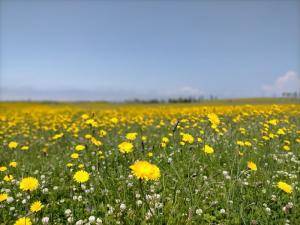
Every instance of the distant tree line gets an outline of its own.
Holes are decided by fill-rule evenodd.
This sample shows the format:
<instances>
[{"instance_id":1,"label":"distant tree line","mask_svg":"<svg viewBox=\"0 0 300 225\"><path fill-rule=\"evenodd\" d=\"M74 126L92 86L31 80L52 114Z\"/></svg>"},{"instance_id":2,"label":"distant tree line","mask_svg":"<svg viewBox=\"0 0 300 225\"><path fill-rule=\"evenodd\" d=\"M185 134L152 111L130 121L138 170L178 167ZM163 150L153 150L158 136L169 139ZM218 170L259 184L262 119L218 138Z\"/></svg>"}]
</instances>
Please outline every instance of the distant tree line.
<instances>
[{"instance_id":1,"label":"distant tree line","mask_svg":"<svg viewBox=\"0 0 300 225\"><path fill-rule=\"evenodd\" d=\"M219 99L217 98L219 97L215 96L212 95L207 98L203 97L205 96L193 97L180 97L176 98L160 99L152 99L144 100L135 98L135 99L124 101L127 103L143 103L148 104L165 103L196 103L205 101L209 100L211 101Z\"/></svg>"},{"instance_id":2,"label":"distant tree line","mask_svg":"<svg viewBox=\"0 0 300 225\"><path fill-rule=\"evenodd\" d=\"M300 91L298 92L284 92L282 93L282 97L289 98L300 98Z\"/></svg>"}]
</instances>

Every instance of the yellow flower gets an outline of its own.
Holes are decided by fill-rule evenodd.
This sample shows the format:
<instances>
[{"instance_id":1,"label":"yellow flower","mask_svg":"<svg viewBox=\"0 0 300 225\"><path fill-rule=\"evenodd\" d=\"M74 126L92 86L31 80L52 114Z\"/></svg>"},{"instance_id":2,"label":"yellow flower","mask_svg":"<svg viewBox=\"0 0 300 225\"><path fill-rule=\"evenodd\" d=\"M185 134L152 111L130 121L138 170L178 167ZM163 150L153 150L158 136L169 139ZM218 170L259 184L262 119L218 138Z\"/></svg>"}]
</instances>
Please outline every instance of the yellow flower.
<instances>
[{"instance_id":1,"label":"yellow flower","mask_svg":"<svg viewBox=\"0 0 300 225\"><path fill-rule=\"evenodd\" d=\"M85 149L86 147L83 145L76 145L75 150L77 151L81 151Z\"/></svg>"},{"instance_id":2,"label":"yellow flower","mask_svg":"<svg viewBox=\"0 0 300 225\"><path fill-rule=\"evenodd\" d=\"M68 167L72 167L74 165L71 163L67 163L66 166Z\"/></svg>"},{"instance_id":3,"label":"yellow flower","mask_svg":"<svg viewBox=\"0 0 300 225\"><path fill-rule=\"evenodd\" d=\"M17 162L12 161L12 162L9 163L9 166L14 167L18 166L17 165Z\"/></svg>"},{"instance_id":4,"label":"yellow flower","mask_svg":"<svg viewBox=\"0 0 300 225\"><path fill-rule=\"evenodd\" d=\"M71 158L74 159L75 159L79 158L79 154L77 153L73 153L72 155L71 153Z\"/></svg>"},{"instance_id":5,"label":"yellow flower","mask_svg":"<svg viewBox=\"0 0 300 225\"><path fill-rule=\"evenodd\" d=\"M133 151L133 144L129 142L122 142L122 143L118 145L119 151L122 153L129 153Z\"/></svg>"},{"instance_id":6,"label":"yellow flower","mask_svg":"<svg viewBox=\"0 0 300 225\"><path fill-rule=\"evenodd\" d=\"M31 204L30 209L31 212L37 212L41 210L44 206L40 201L35 201L35 202Z\"/></svg>"},{"instance_id":7,"label":"yellow flower","mask_svg":"<svg viewBox=\"0 0 300 225\"><path fill-rule=\"evenodd\" d=\"M290 149L291 148L287 145L284 145L283 148L285 151L289 151Z\"/></svg>"},{"instance_id":8,"label":"yellow flower","mask_svg":"<svg viewBox=\"0 0 300 225\"><path fill-rule=\"evenodd\" d=\"M64 133L58 133L60 134L56 134L51 138L54 140L58 139L64 136Z\"/></svg>"},{"instance_id":9,"label":"yellow flower","mask_svg":"<svg viewBox=\"0 0 300 225\"><path fill-rule=\"evenodd\" d=\"M135 163L130 166L130 168L132 171L133 175L137 177L138 179L151 180L155 180L159 179L160 175L160 170L157 166L146 161L136 161Z\"/></svg>"},{"instance_id":10,"label":"yellow flower","mask_svg":"<svg viewBox=\"0 0 300 225\"><path fill-rule=\"evenodd\" d=\"M14 224L15 225L32 225L32 223L30 219L31 218L25 217L21 217L23 218L19 218Z\"/></svg>"},{"instance_id":11,"label":"yellow flower","mask_svg":"<svg viewBox=\"0 0 300 225\"><path fill-rule=\"evenodd\" d=\"M0 166L0 172L3 172L7 170L7 167L3 166Z\"/></svg>"},{"instance_id":12,"label":"yellow flower","mask_svg":"<svg viewBox=\"0 0 300 225\"><path fill-rule=\"evenodd\" d=\"M148 154L148 157L152 157L153 155L153 153L152 152L148 152L147 156Z\"/></svg>"},{"instance_id":13,"label":"yellow flower","mask_svg":"<svg viewBox=\"0 0 300 225\"><path fill-rule=\"evenodd\" d=\"M217 128L217 127L220 123L219 117L214 113L209 113L207 116L209 120L211 123L212 128Z\"/></svg>"},{"instance_id":14,"label":"yellow flower","mask_svg":"<svg viewBox=\"0 0 300 225\"><path fill-rule=\"evenodd\" d=\"M250 160L247 164L247 166L250 170L255 171L257 170L257 167L255 163L251 161Z\"/></svg>"},{"instance_id":15,"label":"yellow flower","mask_svg":"<svg viewBox=\"0 0 300 225\"><path fill-rule=\"evenodd\" d=\"M10 143L9 141L8 147L11 149L15 149L18 145L18 143L13 141L11 141Z\"/></svg>"},{"instance_id":16,"label":"yellow flower","mask_svg":"<svg viewBox=\"0 0 300 225\"><path fill-rule=\"evenodd\" d=\"M194 137L192 135L188 134L183 134L182 139L183 142L191 144L194 142Z\"/></svg>"},{"instance_id":17,"label":"yellow flower","mask_svg":"<svg viewBox=\"0 0 300 225\"><path fill-rule=\"evenodd\" d=\"M277 187L287 193L292 193L293 190L292 186L282 181L280 181L277 183Z\"/></svg>"},{"instance_id":18,"label":"yellow flower","mask_svg":"<svg viewBox=\"0 0 300 225\"><path fill-rule=\"evenodd\" d=\"M2 202L6 200L7 200L8 196L8 194L4 193L2 194L0 194L0 202Z\"/></svg>"},{"instance_id":19,"label":"yellow flower","mask_svg":"<svg viewBox=\"0 0 300 225\"><path fill-rule=\"evenodd\" d=\"M25 177L27 178L23 178L20 183L20 186L19 186L21 190L26 191L33 191L37 189L39 185L39 183L37 179L33 177Z\"/></svg>"},{"instance_id":20,"label":"yellow flower","mask_svg":"<svg viewBox=\"0 0 300 225\"><path fill-rule=\"evenodd\" d=\"M133 132L135 133L127 133L126 136L127 139L132 141L136 139L137 135L137 133Z\"/></svg>"},{"instance_id":21,"label":"yellow flower","mask_svg":"<svg viewBox=\"0 0 300 225\"><path fill-rule=\"evenodd\" d=\"M80 170L76 172L73 177L74 180L79 183L84 183L88 181L89 179L89 173L83 170Z\"/></svg>"},{"instance_id":22,"label":"yellow flower","mask_svg":"<svg viewBox=\"0 0 300 225\"><path fill-rule=\"evenodd\" d=\"M203 151L207 154L211 154L214 153L214 149L208 145L205 145L203 150L205 150Z\"/></svg>"},{"instance_id":23,"label":"yellow flower","mask_svg":"<svg viewBox=\"0 0 300 225\"><path fill-rule=\"evenodd\" d=\"M26 151L27 150L30 148L27 146L22 146L21 149L22 150Z\"/></svg>"},{"instance_id":24,"label":"yellow flower","mask_svg":"<svg viewBox=\"0 0 300 225\"><path fill-rule=\"evenodd\" d=\"M11 175L7 175L3 178L4 181L11 182L9 181L13 180L13 176Z\"/></svg>"}]
</instances>

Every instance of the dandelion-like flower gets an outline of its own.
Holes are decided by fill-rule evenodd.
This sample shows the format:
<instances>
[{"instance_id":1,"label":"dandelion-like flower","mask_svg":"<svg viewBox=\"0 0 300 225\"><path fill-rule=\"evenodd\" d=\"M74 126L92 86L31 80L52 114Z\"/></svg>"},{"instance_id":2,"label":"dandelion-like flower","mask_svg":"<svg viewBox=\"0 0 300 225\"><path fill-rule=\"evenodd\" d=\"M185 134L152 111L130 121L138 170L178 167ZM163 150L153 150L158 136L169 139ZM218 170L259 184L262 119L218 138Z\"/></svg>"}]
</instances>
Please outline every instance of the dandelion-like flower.
<instances>
[{"instance_id":1,"label":"dandelion-like flower","mask_svg":"<svg viewBox=\"0 0 300 225\"><path fill-rule=\"evenodd\" d=\"M2 194L0 194L0 202L2 202L8 199L8 194L4 193Z\"/></svg>"},{"instance_id":2,"label":"dandelion-like flower","mask_svg":"<svg viewBox=\"0 0 300 225\"><path fill-rule=\"evenodd\" d=\"M30 209L31 212L37 212L41 210L44 206L40 201L35 201L35 202L31 204Z\"/></svg>"},{"instance_id":3,"label":"dandelion-like flower","mask_svg":"<svg viewBox=\"0 0 300 225\"><path fill-rule=\"evenodd\" d=\"M30 219L31 218L25 217L21 217L23 218L19 218L14 224L15 225L32 225L32 223Z\"/></svg>"},{"instance_id":4,"label":"dandelion-like flower","mask_svg":"<svg viewBox=\"0 0 300 225\"><path fill-rule=\"evenodd\" d=\"M183 134L182 139L183 142L191 144L194 142L194 137L192 135L188 134Z\"/></svg>"},{"instance_id":5,"label":"dandelion-like flower","mask_svg":"<svg viewBox=\"0 0 300 225\"><path fill-rule=\"evenodd\" d=\"M18 144L18 143L14 141L10 141L12 142L9 142L8 146L10 149L14 149L17 148Z\"/></svg>"},{"instance_id":6,"label":"dandelion-like flower","mask_svg":"<svg viewBox=\"0 0 300 225\"><path fill-rule=\"evenodd\" d=\"M33 177L25 177L27 178L23 178L20 183L20 186L19 186L21 190L26 191L33 191L37 189L39 185L39 183L37 179Z\"/></svg>"},{"instance_id":7,"label":"dandelion-like flower","mask_svg":"<svg viewBox=\"0 0 300 225\"><path fill-rule=\"evenodd\" d=\"M157 166L146 161L137 161L132 165L130 167L131 171L132 169L132 174L138 178L138 179L149 180L156 180L160 178L160 170Z\"/></svg>"},{"instance_id":8,"label":"dandelion-like flower","mask_svg":"<svg viewBox=\"0 0 300 225\"><path fill-rule=\"evenodd\" d=\"M133 151L133 144L129 142L122 142L122 143L118 145L119 151L122 153L129 153Z\"/></svg>"},{"instance_id":9,"label":"dandelion-like flower","mask_svg":"<svg viewBox=\"0 0 300 225\"><path fill-rule=\"evenodd\" d=\"M282 181L280 181L277 183L277 187L287 193L292 193L293 190L292 186Z\"/></svg>"},{"instance_id":10,"label":"dandelion-like flower","mask_svg":"<svg viewBox=\"0 0 300 225\"><path fill-rule=\"evenodd\" d=\"M75 150L77 151L81 151L85 149L86 147L83 145L76 145Z\"/></svg>"},{"instance_id":11,"label":"dandelion-like flower","mask_svg":"<svg viewBox=\"0 0 300 225\"><path fill-rule=\"evenodd\" d=\"M257 167L255 163L251 161L250 160L247 164L247 166L250 170L255 171L257 170Z\"/></svg>"},{"instance_id":12,"label":"dandelion-like flower","mask_svg":"<svg viewBox=\"0 0 300 225\"><path fill-rule=\"evenodd\" d=\"M206 154L210 154L214 153L214 149L208 145L205 145L203 149L203 150Z\"/></svg>"},{"instance_id":13,"label":"dandelion-like flower","mask_svg":"<svg viewBox=\"0 0 300 225\"><path fill-rule=\"evenodd\" d=\"M80 170L76 172L73 177L74 180L79 183L84 183L88 181L89 179L89 173L83 170Z\"/></svg>"},{"instance_id":14,"label":"dandelion-like flower","mask_svg":"<svg viewBox=\"0 0 300 225\"><path fill-rule=\"evenodd\" d=\"M137 135L137 133L133 132L131 133L127 133L126 136L127 139L132 141L136 139Z\"/></svg>"}]
</instances>

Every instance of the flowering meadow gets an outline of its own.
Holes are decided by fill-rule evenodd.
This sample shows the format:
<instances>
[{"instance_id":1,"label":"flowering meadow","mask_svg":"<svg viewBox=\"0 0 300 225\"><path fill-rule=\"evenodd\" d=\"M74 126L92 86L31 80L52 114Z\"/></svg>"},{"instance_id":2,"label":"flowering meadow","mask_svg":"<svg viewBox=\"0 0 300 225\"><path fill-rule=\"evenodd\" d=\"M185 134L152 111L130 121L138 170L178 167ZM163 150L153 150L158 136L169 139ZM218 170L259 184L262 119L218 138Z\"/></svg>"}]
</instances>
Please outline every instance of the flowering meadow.
<instances>
[{"instance_id":1,"label":"flowering meadow","mask_svg":"<svg viewBox=\"0 0 300 225\"><path fill-rule=\"evenodd\" d=\"M162 104L144 105L87 103L83 104L25 103L1 103L0 114L0 225L68 224L85 225L92 224L156 224L176 224L263 225L270 224L295 225L300 224L300 190L299 186L300 166L300 105L294 104L232 105Z\"/></svg>"}]
</instances>

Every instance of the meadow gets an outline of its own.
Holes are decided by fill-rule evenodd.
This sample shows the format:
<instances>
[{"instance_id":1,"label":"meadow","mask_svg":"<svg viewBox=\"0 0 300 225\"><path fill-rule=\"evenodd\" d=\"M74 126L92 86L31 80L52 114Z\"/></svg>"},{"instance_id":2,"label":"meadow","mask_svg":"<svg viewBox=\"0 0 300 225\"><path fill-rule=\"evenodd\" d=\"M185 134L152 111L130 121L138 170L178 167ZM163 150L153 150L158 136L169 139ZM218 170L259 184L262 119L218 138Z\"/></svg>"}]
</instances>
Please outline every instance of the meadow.
<instances>
[{"instance_id":1,"label":"meadow","mask_svg":"<svg viewBox=\"0 0 300 225\"><path fill-rule=\"evenodd\" d=\"M215 104L158 104L154 105L114 104L100 104L0 103L0 224L7 225L62 224L74 224L79 225L100 224L176 224L263 225L270 224L295 225L300 224L299 188L300 156L300 105L296 103L278 104L267 103L251 104L219 103Z\"/></svg>"}]
</instances>

